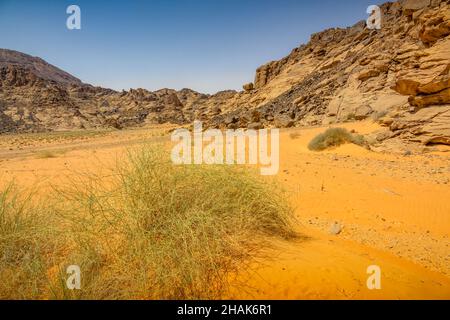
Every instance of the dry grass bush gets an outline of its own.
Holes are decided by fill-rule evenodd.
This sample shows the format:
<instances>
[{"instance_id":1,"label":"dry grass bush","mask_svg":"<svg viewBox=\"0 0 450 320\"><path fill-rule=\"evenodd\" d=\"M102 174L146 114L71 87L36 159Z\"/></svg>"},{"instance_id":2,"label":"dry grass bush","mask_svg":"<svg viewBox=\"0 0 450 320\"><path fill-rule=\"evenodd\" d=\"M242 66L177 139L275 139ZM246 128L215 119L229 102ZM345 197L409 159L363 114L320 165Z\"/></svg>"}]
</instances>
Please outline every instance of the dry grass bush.
<instances>
[{"instance_id":1,"label":"dry grass bush","mask_svg":"<svg viewBox=\"0 0 450 320\"><path fill-rule=\"evenodd\" d=\"M350 133L349 131L343 128L331 128L322 133L318 135L312 139L308 146L309 149L313 151L322 151L331 148L339 146L346 143L353 143L357 145L363 146L366 144L363 136Z\"/></svg>"},{"instance_id":2,"label":"dry grass bush","mask_svg":"<svg viewBox=\"0 0 450 320\"><path fill-rule=\"evenodd\" d=\"M45 236L51 233L43 231L53 226L41 220L31 228L33 232L17 233L14 239L1 243L11 252L18 252L13 242L31 240L26 246L37 255L26 255L38 275L48 274L49 269L53 270L53 277L45 280L49 287L41 290L41 282L31 287L37 289L24 291L23 297L40 298L39 293L46 292L54 299L212 299L224 296L229 286L230 277L260 254L273 238L288 239L295 236L293 229L293 212L278 187L246 169L232 166L173 166L166 154L153 146L138 152L130 152L127 160L122 162L107 176L98 177L90 173L72 180L71 184L55 190L51 209L59 215L58 228L66 232L52 232L57 235L50 242ZM80 265L82 274L82 290L67 290L65 269L66 265ZM50 264L41 263L39 258L52 242L65 245L63 257L53 257ZM31 213L24 221L24 225L34 224L35 219ZM8 287L16 291L18 284L11 283ZM23 259L18 259L15 265L23 265ZM0 283L5 277L0 274Z\"/></svg>"},{"instance_id":3,"label":"dry grass bush","mask_svg":"<svg viewBox=\"0 0 450 320\"><path fill-rule=\"evenodd\" d=\"M12 183L0 190L0 299L16 299L41 298L49 286L50 281L46 272L56 263L55 257L60 251L61 245L58 241L58 229L54 224L53 215L41 204L35 205L36 194L32 191L20 193Z\"/></svg>"}]
</instances>

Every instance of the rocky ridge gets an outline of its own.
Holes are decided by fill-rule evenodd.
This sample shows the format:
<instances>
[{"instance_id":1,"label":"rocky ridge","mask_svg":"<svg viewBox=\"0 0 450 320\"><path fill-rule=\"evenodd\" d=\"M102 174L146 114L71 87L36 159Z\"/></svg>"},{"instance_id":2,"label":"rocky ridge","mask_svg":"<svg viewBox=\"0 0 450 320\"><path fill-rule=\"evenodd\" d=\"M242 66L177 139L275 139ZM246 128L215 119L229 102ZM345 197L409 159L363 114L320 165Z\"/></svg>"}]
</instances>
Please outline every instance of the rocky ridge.
<instances>
[{"instance_id":1,"label":"rocky ridge","mask_svg":"<svg viewBox=\"0 0 450 320\"><path fill-rule=\"evenodd\" d=\"M187 89L179 91L164 89L154 92L142 89L119 92L86 84L40 59L9 50L0 50L0 133L81 129L107 127L122 128L157 123L187 124L196 119L204 121L209 127L224 128L255 128L324 125L372 117L386 128L373 136L376 143L399 139L408 142L419 142L425 145L450 144L450 0L405 0L382 5L382 29L370 31L363 20L350 28L334 28L312 35L309 42L296 48L286 58L271 62L257 69L254 83L246 84L241 92L225 91L210 96Z\"/></svg>"}]
</instances>

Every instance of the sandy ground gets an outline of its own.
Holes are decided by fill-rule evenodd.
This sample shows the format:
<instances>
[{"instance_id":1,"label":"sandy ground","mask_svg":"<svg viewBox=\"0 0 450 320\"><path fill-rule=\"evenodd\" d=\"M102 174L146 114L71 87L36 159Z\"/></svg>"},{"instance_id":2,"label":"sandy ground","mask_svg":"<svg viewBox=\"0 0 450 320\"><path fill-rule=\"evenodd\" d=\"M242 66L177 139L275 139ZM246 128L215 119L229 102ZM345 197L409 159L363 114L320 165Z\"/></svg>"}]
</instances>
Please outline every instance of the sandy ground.
<instances>
[{"instance_id":1,"label":"sandy ground","mask_svg":"<svg viewBox=\"0 0 450 320\"><path fill-rule=\"evenodd\" d=\"M282 132L280 144L280 171L277 178L289 193L299 221L298 229L303 238L289 243L279 242L266 252L267 256L255 273L238 276L246 286L233 288L230 298L289 299L450 299L450 152L443 152L410 156L376 153L354 145L346 145L336 149L318 153L307 150L307 143L325 128L287 130ZM62 184L69 175L110 165L124 154L127 147L150 142L170 141L167 135L169 126L143 129L74 135L21 135L0 137L0 184L14 179L20 186L31 186L37 183L44 189L49 183ZM382 274L380 290L369 290L366 285L368 275L365 270L372 265L380 266ZM360 133L368 133L377 129L375 124L364 122L343 125ZM330 233L331 226L337 222L343 229L338 235Z\"/></svg>"}]
</instances>

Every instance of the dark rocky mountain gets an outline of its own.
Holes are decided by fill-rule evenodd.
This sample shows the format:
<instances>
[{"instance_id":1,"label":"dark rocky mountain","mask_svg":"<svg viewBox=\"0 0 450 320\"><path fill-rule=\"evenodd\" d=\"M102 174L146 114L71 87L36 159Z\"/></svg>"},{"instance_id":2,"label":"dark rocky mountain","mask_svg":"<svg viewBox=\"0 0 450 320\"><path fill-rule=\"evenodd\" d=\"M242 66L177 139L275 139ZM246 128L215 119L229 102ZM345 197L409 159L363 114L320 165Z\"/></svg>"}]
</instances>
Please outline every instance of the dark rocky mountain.
<instances>
[{"instance_id":1,"label":"dark rocky mountain","mask_svg":"<svg viewBox=\"0 0 450 320\"><path fill-rule=\"evenodd\" d=\"M56 82L69 85L82 85L82 82L68 73L56 67L49 64L45 61L40 58L36 57L32 57L26 54L19 52L11 50L4 49L0 49L0 68L8 67L15 67L28 70L32 73L38 78L42 79Z\"/></svg>"}]
</instances>

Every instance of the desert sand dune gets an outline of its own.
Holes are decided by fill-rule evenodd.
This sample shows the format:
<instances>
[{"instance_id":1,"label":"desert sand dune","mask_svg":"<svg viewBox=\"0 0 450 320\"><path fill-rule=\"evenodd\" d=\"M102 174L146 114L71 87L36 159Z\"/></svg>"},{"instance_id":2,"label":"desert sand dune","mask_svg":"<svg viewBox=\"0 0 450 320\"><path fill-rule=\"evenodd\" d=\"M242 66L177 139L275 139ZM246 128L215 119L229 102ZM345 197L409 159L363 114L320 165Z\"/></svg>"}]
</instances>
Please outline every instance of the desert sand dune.
<instances>
[{"instance_id":1,"label":"desert sand dune","mask_svg":"<svg viewBox=\"0 0 450 320\"><path fill-rule=\"evenodd\" d=\"M404 155L373 152L361 147L350 144L322 152L309 151L306 144L325 128L305 129L289 129L281 133L280 148L280 170L277 178L287 190L298 219L298 230L302 237L293 241L281 241L268 249L250 274L243 269L230 293L230 298L295 299L450 299L449 237L450 223L450 187L450 165L449 152L440 152L424 155ZM69 175L112 164L123 155L128 147L150 142L170 141L167 127L110 132L84 139L77 137L49 143L31 139L27 135L17 137L23 147L8 148L6 139L1 141L0 162L0 174L2 183L14 179L21 186L31 186L38 183L43 191L51 184L63 184ZM382 273L382 290L369 290L366 285L368 275L366 271L369 265L379 265ZM340 125L362 134L376 130L378 126L370 121Z\"/></svg>"}]
</instances>

